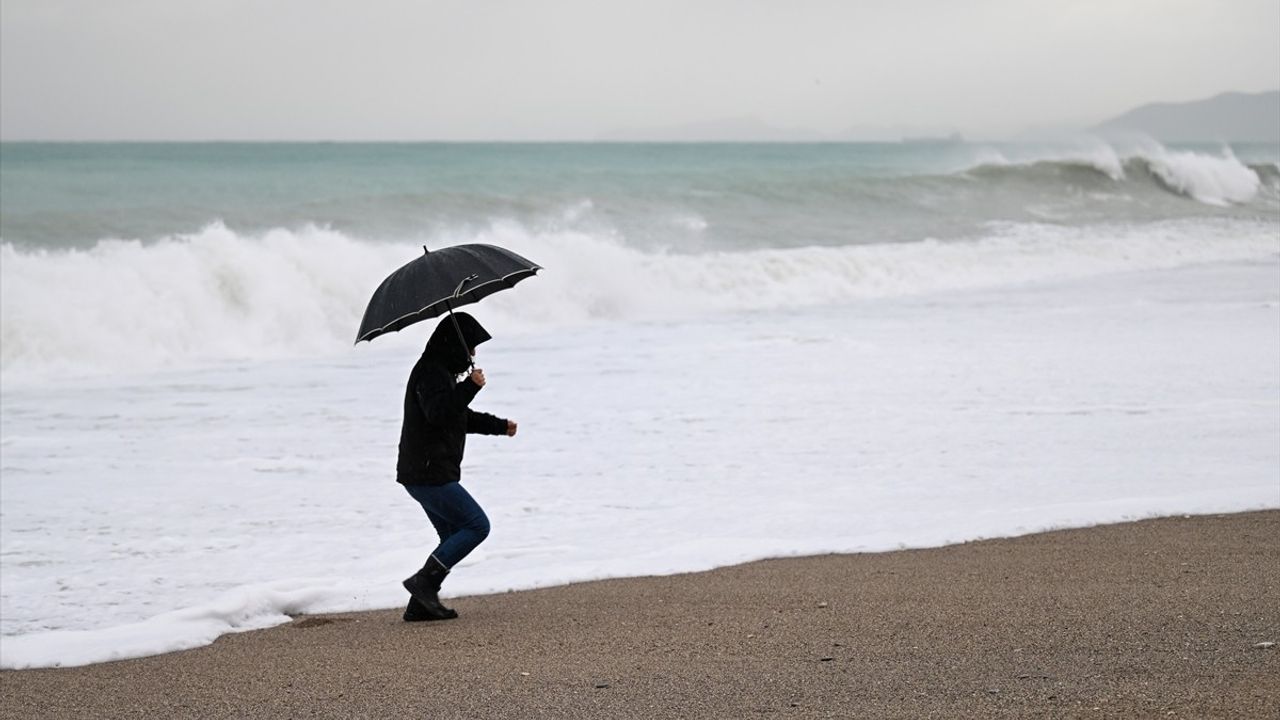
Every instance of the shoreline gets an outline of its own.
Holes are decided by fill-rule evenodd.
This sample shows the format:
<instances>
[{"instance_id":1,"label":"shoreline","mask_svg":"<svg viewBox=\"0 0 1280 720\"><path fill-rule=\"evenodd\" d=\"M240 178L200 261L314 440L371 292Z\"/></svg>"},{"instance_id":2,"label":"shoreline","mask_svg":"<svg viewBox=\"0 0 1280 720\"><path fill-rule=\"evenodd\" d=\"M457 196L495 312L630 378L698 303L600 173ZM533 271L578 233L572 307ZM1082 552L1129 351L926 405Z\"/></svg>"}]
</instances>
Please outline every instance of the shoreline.
<instances>
[{"instance_id":1,"label":"shoreline","mask_svg":"<svg viewBox=\"0 0 1280 720\"><path fill-rule=\"evenodd\" d=\"M1280 604L1280 509L1235 514L1161 518L913 550L767 560L685 575L617 579L449 600L462 617L441 623L403 623L397 610L305 616L272 628L225 635L209 646L163 655L70 668L0 671L0 718L178 716L219 717L922 717L1258 717L1280 705L1280 646Z\"/></svg>"}]
</instances>

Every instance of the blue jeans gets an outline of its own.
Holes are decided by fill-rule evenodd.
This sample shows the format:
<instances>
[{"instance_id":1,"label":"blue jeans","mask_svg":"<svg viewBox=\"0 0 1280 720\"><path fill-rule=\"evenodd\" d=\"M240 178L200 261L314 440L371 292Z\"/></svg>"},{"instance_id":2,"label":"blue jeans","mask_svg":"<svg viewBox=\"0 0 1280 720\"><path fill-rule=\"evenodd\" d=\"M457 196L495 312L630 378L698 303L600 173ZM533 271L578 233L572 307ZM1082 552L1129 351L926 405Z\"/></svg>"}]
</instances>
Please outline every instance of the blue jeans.
<instances>
[{"instance_id":1,"label":"blue jeans","mask_svg":"<svg viewBox=\"0 0 1280 720\"><path fill-rule=\"evenodd\" d=\"M439 536L441 542L431 554L449 570L475 549L490 533L490 523L482 508L457 481L440 486L424 485L405 485L406 489L413 498L420 503Z\"/></svg>"}]
</instances>

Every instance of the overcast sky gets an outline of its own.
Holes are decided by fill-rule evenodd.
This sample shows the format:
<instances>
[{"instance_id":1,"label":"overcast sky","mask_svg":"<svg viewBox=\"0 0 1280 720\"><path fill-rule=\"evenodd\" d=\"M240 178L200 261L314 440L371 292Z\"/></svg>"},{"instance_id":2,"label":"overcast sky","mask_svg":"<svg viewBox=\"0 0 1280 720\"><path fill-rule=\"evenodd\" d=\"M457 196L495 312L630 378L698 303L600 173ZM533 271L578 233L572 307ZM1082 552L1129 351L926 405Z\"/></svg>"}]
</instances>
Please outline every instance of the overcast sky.
<instances>
[{"instance_id":1,"label":"overcast sky","mask_svg":"<svg viewBox=\"0 0 1280 720\"><path fill-rule=\"evenodd\" d=\"M1253 92L1280 88L1280 2L1271 0L488 0L3 0L0 4L0 135L5 139L597 139L623 131L752 119L773 126L836 135L869 135L888 130L957 131L976 137L1005 136L1031 126L1088 125L1146 102L1199 99L1228 89Z\"/></svg>"}]
</instances>

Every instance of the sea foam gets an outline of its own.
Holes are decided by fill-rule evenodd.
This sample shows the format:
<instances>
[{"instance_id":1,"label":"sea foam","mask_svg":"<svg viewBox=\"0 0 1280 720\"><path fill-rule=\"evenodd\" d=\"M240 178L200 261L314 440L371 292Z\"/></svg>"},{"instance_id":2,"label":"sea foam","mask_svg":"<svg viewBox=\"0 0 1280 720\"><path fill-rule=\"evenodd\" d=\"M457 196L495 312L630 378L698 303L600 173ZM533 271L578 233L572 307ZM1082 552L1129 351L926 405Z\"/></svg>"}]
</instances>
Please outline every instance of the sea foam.
<instances>
[{"instance_id":1,"label":"sea foam","mask_svg":"<svg viewBox=\"0 0 1280 720\"><path fill-rule=\"evenodd\" d=\"M1256 172L1243 164L1228 150L1220 157L1190 152L1166 151L1147 159L1147 163L1152 172L1168 187L1201 202L1217 205L1248 202L1256 196L1261 186L1261 180Z\"/></svg>"},{"instance_id":2,"label":"sea foam","mask_svg":"<svg viewBox=\"0 0 1280 720\"><path fill-rule=\"evenodd\" d=\"M240 235L217 223L197 233L150 243L107 240L88 250L20 250L9 244L0 245L0 362L8 382L76 374L197 365L217 360L262 359L343 353L350 347L369 295L385 275L422 252L419 246L363 241L330 229L274 230L258 235ZM797 307L970 288L995 287L1116 272L1260 258L1280 252L1272 223L1206 220L1082 227L1019 223L989 223L986 235L962 240L681 254L630 247L615 233L534 227L499 219L485 228L441 238L441 244L481 242L507 246L547 268L515 291L487 299L484 311L504 328L546 328L604 320L673 318L712 313Z\"/></svg>"}]
</instances>

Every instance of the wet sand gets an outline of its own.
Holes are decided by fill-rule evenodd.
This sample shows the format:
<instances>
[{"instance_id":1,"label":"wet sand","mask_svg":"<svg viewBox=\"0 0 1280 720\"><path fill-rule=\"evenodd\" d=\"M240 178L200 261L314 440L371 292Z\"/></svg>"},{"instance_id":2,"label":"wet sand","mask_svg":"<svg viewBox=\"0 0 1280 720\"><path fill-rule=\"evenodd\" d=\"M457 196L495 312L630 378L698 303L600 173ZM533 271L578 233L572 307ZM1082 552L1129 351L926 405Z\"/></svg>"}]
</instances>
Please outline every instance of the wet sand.
<instances>
[{"instance_id":1,"label":"wet sand","mask_svg":"<svg viewBox=\"0 0 1280 720\"><path fill-rule=\"evenodd\" d=\"M1272 718L1280 716L1280 646L1263 646L1280 641L1280 510L1230 515L1161 519L921 550L772 560L690 575L605 581L450 601L462 617L441 623L402 623L398 610L304 617L277 628L225 636L207 648L79 668L0 672L0 718L926 718L1099 718Z\"/></svg>"}]
</instances>

